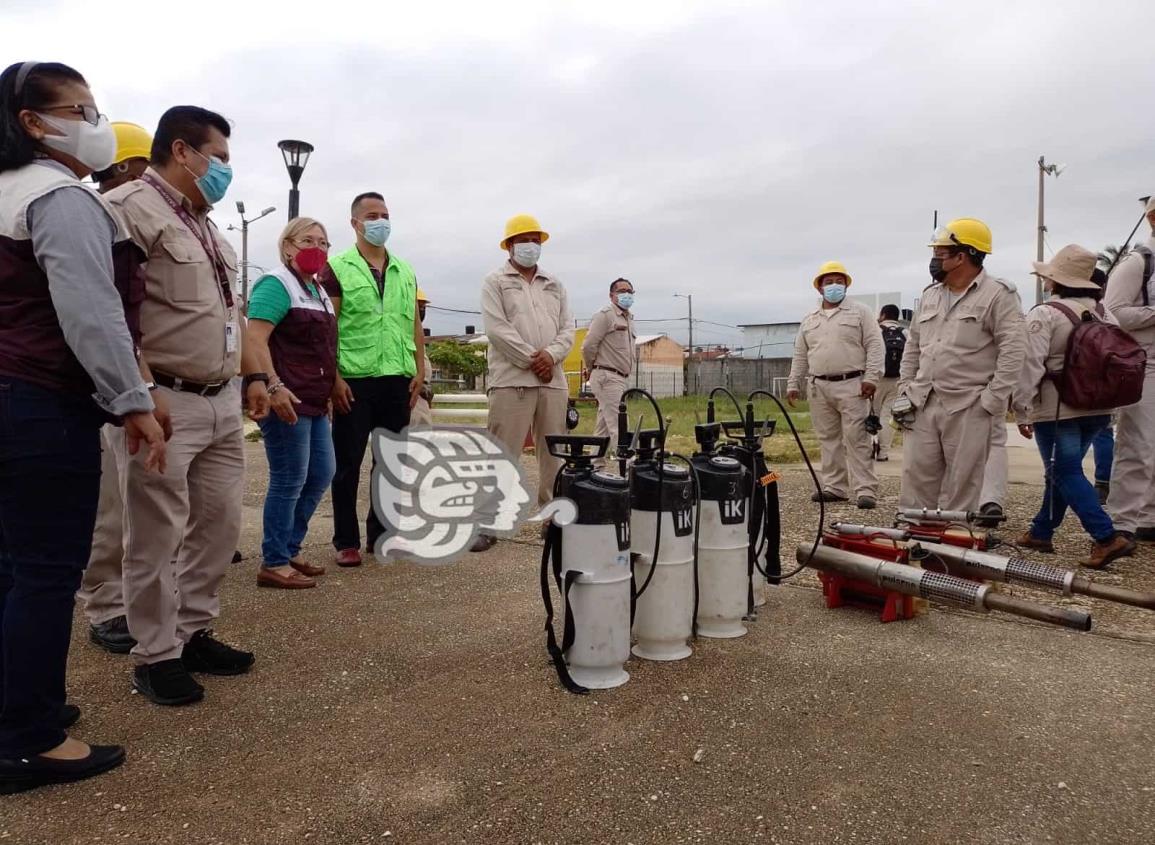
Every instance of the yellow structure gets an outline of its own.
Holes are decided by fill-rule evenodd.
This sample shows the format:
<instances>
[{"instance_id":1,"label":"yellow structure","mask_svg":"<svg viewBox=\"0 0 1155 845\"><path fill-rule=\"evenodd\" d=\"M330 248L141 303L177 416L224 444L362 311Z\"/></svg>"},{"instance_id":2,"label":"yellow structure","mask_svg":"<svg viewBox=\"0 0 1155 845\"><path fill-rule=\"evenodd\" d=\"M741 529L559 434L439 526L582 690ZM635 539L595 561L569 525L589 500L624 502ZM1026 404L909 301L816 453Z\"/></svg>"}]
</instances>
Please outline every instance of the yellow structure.
<instances>
[{"instance_id":1,"label":"yellow structure","mask_svg":"<svg viewBox=\"0 0 1155 845\"><path fill-rule=\"evenodd\" d=\"M564 360L563 369L567 380L568 390L570 397L578 397L583 381L582 375L583 367L581 348L589 328L576 328L575 333L575 343L569 354Z\"/></svg>"}]
</instances>

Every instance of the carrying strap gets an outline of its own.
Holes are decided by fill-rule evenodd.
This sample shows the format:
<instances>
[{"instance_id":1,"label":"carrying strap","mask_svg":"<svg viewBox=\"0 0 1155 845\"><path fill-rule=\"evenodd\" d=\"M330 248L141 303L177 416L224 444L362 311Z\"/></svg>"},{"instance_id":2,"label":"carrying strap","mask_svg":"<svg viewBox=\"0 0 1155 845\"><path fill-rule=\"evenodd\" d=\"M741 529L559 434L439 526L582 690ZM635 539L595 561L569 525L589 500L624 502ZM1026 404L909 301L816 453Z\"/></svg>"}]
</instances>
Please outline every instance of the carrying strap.
<instances>
[{"instance_id":1,"label":"carrying strap","mask_svg":"<svg viewBox=\"0 0 1155 845\"><path fill-rule=\"evenodd\" d=\"M1144 307L1150 306L1150 296L1148 288L1149 283L1155 270L1155 256L1149 248L1144 245L1136 245L1133 250L1142 256L1144 262L1144 266L1141 287L1141 294Z\"/></svg>"},{"instance_id":2,"label":"carrying strap","mask_svg":"<svg viewBox=\"0 0 1155 845\"><path fill-rule=\"evenodd\" d=\"M568 570L563 578L561 572L562 531L560 526L551 523L547 532L541 560L540 583L543 602L546 612L545 626L547 651L552 661L559 680L566 690L575 694L588 694L589 690L574 681L568 671L564 654L573 643L575 635L575 624L569 598L569 590L581 573L575 570ZM555 581L565 614L562 644L558 645L553 625L553 609L549 579L551 561Z\"/></svg>"},{"instance_id":3,"label":"carrying strap","mask_svg":"<svg viewBox=\"0 0 1155 845\"><path fill-rule=\"evenodd\" d=\"M1078 315L1069 307L1054 300L1042 303L1042 305L1052 307L1062 312L1075 327L1079 326L1081 322L1084 322L1082 316ZM1096 304L1094 311L1087 311L1083 314L1091 314L1093 319L1097 319L1101 321L1105 314L1104 307L1101 302Z\"/></svg>"}]
</instances>

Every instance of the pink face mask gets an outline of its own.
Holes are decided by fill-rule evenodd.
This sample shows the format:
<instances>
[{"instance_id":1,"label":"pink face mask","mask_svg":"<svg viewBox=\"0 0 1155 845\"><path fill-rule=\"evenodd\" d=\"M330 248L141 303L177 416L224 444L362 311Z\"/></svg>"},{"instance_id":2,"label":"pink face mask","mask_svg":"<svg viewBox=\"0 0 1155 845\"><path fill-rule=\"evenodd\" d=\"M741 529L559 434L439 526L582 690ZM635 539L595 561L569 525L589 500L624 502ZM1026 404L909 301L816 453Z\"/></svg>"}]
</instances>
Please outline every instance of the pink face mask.
<instances>
[{"instance_id":1,"label":"pink face mask","mask_svg":"<svg viewBox=\"0 0 1155 845\"><path fill-rule=\"evenodd\" d=\"M299 251L295 257L295 261L296 265L301 272L307 275L313 275L320 271L325 265L327 261L327 252L319 247L307 247Z\"/></svg>"}]
</instances>

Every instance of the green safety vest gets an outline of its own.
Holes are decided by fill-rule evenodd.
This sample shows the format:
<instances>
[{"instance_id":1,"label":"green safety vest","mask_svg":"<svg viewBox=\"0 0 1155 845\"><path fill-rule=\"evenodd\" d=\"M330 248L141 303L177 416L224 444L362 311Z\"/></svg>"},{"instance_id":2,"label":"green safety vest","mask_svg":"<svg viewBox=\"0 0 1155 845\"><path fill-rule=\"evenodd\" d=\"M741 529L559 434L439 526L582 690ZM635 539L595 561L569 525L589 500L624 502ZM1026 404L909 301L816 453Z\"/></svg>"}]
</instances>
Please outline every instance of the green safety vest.
<instances>
[{"instance_id":1,"label":"green safety vest","mask_svg":"<svg viewBox=\"0 0 1155 845\"><path fill-rule=\"evenodd\" d=\"M384 296L379 295L377 285L366 262L355 246L345 252L329 258L329 264L341 286L341 302L338 326L338 369L343 378L357 378L400 375L411 377L416 375L414 328L416 301L416 277L410 265L390 254L384 277Z\"/></svg>"}]
</instances>

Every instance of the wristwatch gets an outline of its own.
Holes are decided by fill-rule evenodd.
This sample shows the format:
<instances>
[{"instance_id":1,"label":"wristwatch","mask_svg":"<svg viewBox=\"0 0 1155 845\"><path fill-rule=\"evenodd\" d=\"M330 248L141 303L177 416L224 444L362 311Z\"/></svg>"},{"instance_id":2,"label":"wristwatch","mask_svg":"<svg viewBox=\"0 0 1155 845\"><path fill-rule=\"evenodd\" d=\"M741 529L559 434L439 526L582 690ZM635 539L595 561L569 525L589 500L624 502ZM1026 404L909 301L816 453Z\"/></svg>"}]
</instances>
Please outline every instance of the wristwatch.
<instances>
[{"instance_id":1,"label":"wristwatch","mask_svg":"<svg viewBox=\"0 0 1155 845\"><path fill-rule=\"evenodd\" d=\"M267 386L269 382L269 377L267 373L259 372L257 373L253 373L243 376L242 383L243 389L247 391L247 387L253 382L262 382Z\"/></svg>"}]
</instances>

